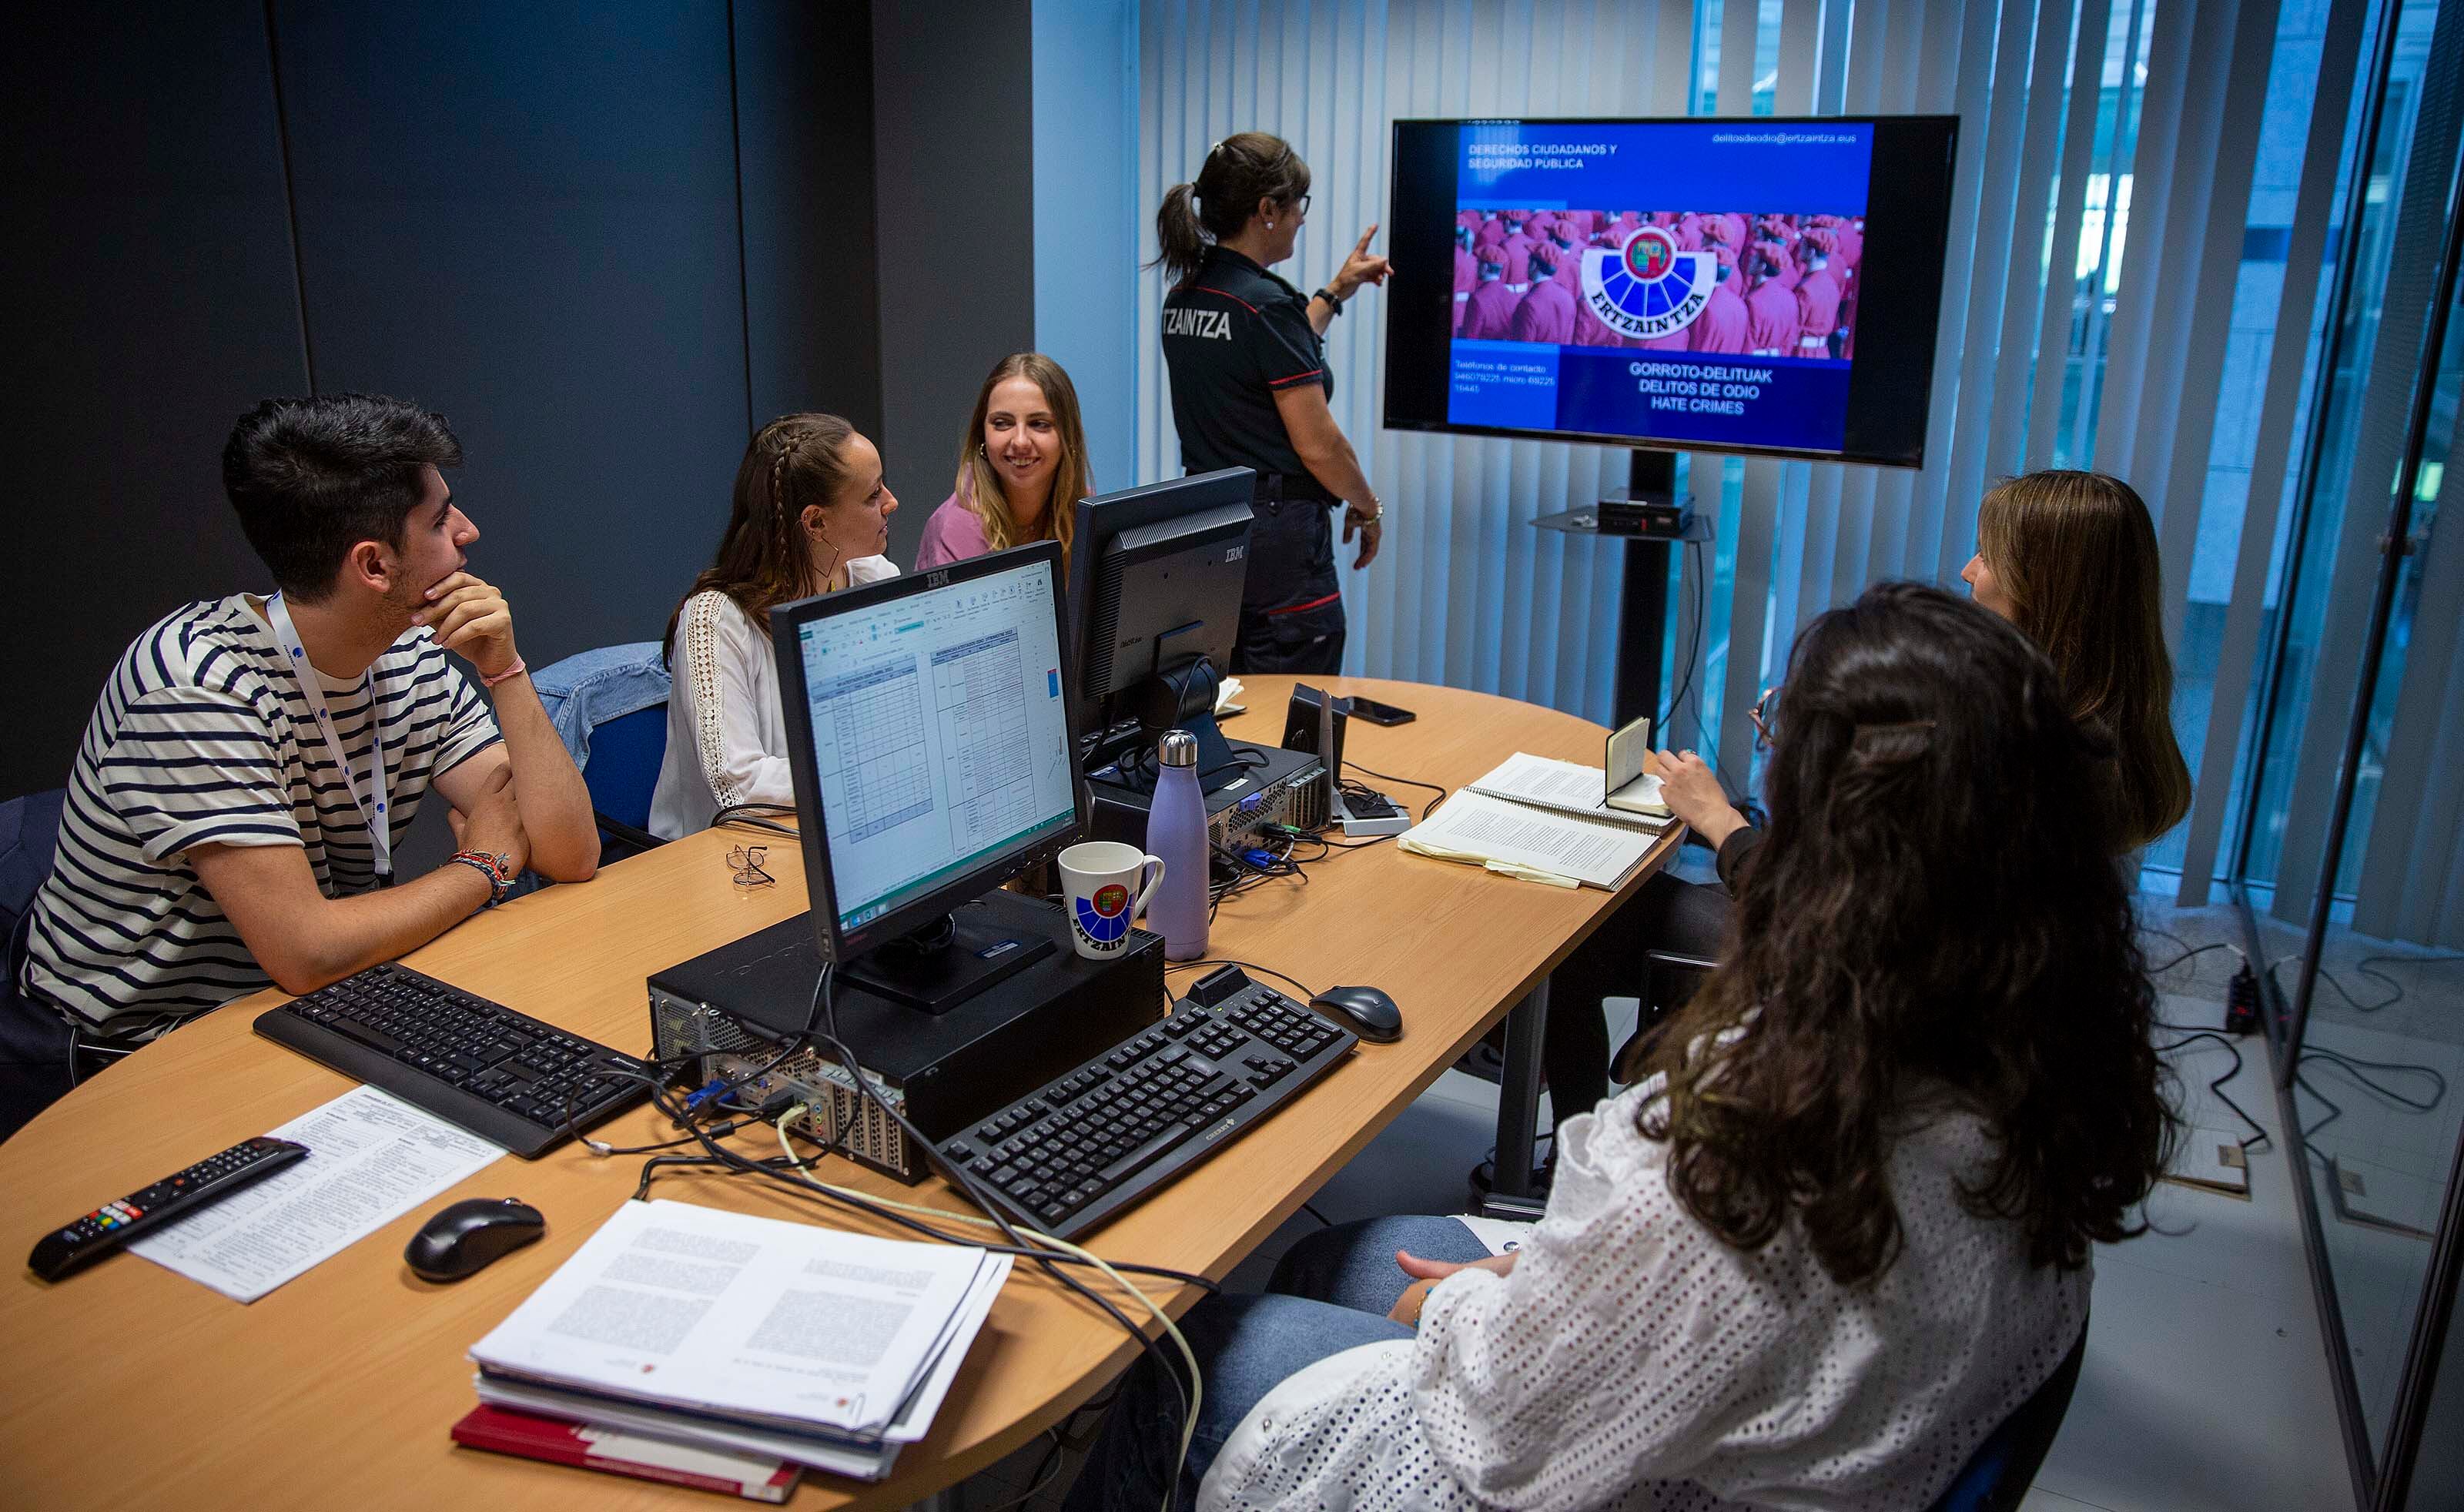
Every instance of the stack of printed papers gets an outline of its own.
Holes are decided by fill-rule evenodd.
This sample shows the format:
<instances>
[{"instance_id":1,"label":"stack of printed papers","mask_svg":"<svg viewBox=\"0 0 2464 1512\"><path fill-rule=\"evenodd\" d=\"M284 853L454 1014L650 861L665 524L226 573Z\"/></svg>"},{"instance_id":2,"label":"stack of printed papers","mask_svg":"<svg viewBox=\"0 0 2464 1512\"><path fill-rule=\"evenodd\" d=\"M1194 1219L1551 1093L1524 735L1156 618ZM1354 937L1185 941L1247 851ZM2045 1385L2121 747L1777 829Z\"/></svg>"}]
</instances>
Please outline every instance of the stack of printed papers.
<instances>
[{"instance_id":1,"label":"stack of printed papers","mask_svg":"<svg viewBox=\"0 0 2464 1512\"><path fill-rule=\"evenodd\" d=\"M627 1203L555 1275L471 1350L482 1403L710 1447L765 1454L838 1474L874 1480L890 1474L899 1447L923 1436L1008 1273L1011 1259L976 1248L888 1240L664 1200Z\"/></svg>"}]
</instances>

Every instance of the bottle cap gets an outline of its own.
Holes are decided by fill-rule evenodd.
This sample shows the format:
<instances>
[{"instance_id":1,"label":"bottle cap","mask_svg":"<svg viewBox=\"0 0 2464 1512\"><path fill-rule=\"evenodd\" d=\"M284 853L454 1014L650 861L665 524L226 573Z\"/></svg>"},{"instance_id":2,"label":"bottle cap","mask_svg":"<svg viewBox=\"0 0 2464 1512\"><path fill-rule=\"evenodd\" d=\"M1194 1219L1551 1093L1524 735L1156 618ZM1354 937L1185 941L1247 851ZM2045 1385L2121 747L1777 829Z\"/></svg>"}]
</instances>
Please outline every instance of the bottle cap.
<instances>
[{"instance_id":1,"label":"bottle cap","mask_svg":"<svg viewBox=\"0 0 2464 1512\"><path fill-rule=\"evenodd\" d=\"M1161 738L1158 748L1159 764L1166 767L1195 767L1198 759L1198 742L1195 736L1187 731L1176 729L1166 732Z\"/></svg>"}]
</instances>

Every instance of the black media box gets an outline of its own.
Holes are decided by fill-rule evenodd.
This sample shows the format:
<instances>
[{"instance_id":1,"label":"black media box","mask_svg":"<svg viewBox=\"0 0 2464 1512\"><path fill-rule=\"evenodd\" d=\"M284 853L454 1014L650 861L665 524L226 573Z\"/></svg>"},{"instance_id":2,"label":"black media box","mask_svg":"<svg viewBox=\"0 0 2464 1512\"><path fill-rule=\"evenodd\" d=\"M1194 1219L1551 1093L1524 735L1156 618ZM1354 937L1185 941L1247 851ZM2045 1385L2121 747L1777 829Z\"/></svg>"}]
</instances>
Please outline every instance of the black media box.
<instances>
[{"instance_id":1,"label":"black media box","mask_svg":"<svg viewBox=\"0 0 2464 1512\"><path fill-rule=\"evenodd\" d=\"M1692 525L1693 512L1690 505L1654 499L1635 500L1615 498L1601 500L1597 507L1597 528L1601 534L1673 539L1682 538Z\"/></svg>"},{"instance_id":2,"label":"black media box","mask_svg":"<svg viewBox=\"0 0 2464 1512\"><path fill-rule=\"evenodd\" d=\"M1124 952L1099 962L1079 956L1059 906L999 889L962 908L969 927L1022 939L1043 934L1058 946L1039 960L938 1016L881 998L843 976L833 993L839 1032L871 1084L929 1139L937 1143L1160 1020L1167 1005L1162 941L1145 931L1133 931ZM697 1056L694 1085L760 1066L776 1053L776 1043L805 1030L820 968L811 919L804 913L652 975L648 980L654 1057ZM788 1058L736 1094L750 1104L785 1089L812 1107L800 1128L888 1174L914 1183L930 1172L923 1150L867 1097L818 1034L814 1046Z\"/></svg>"}]
</instances>

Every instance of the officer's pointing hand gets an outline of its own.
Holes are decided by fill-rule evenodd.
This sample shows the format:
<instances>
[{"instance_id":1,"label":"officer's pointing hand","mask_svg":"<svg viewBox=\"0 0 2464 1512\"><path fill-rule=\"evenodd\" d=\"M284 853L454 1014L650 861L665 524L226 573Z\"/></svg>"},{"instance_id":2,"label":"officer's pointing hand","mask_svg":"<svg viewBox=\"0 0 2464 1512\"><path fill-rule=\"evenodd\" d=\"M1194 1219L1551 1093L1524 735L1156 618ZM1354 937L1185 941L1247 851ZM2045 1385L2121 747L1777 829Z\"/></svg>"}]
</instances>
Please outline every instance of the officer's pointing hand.
<instances>
[{"instance_id":1,"label":"officer's pointing hand","mask_svg":"<svg viewBox=\"0 0 2464 1512\"><path fill-rule=\"evenodd\" d=\"M1333 281L1338 294L1347 297L1363 283L1381 285L1392 274L1391 264L1387 258L1370 252L1369 246L1378 228L1375 223L1364 231Z\"/></svg>"}]
</instances>

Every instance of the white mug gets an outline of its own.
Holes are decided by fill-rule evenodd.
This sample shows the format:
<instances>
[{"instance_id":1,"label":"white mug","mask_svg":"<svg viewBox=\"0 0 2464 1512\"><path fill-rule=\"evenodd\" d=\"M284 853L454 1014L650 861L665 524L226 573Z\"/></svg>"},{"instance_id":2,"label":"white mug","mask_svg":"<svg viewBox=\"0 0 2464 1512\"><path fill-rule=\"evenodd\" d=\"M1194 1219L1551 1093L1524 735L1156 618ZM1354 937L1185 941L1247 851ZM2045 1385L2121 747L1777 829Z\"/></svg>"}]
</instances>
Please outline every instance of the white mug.
<instances>
[{"instance_id":1,"label":"white mug","mask_svg":"<svg viewBox=\"0 0 2464 1512\"><path fill-rule=\"evenodd\" d=\"M1058 859L1075 948L1080 955L1092 959L1110 959L1126 949L1133 922L1143 909L1164 874L1165 862L1128 844L1114 842L1089 842L1064 848Z\"/></svg>"}]
</instances>

